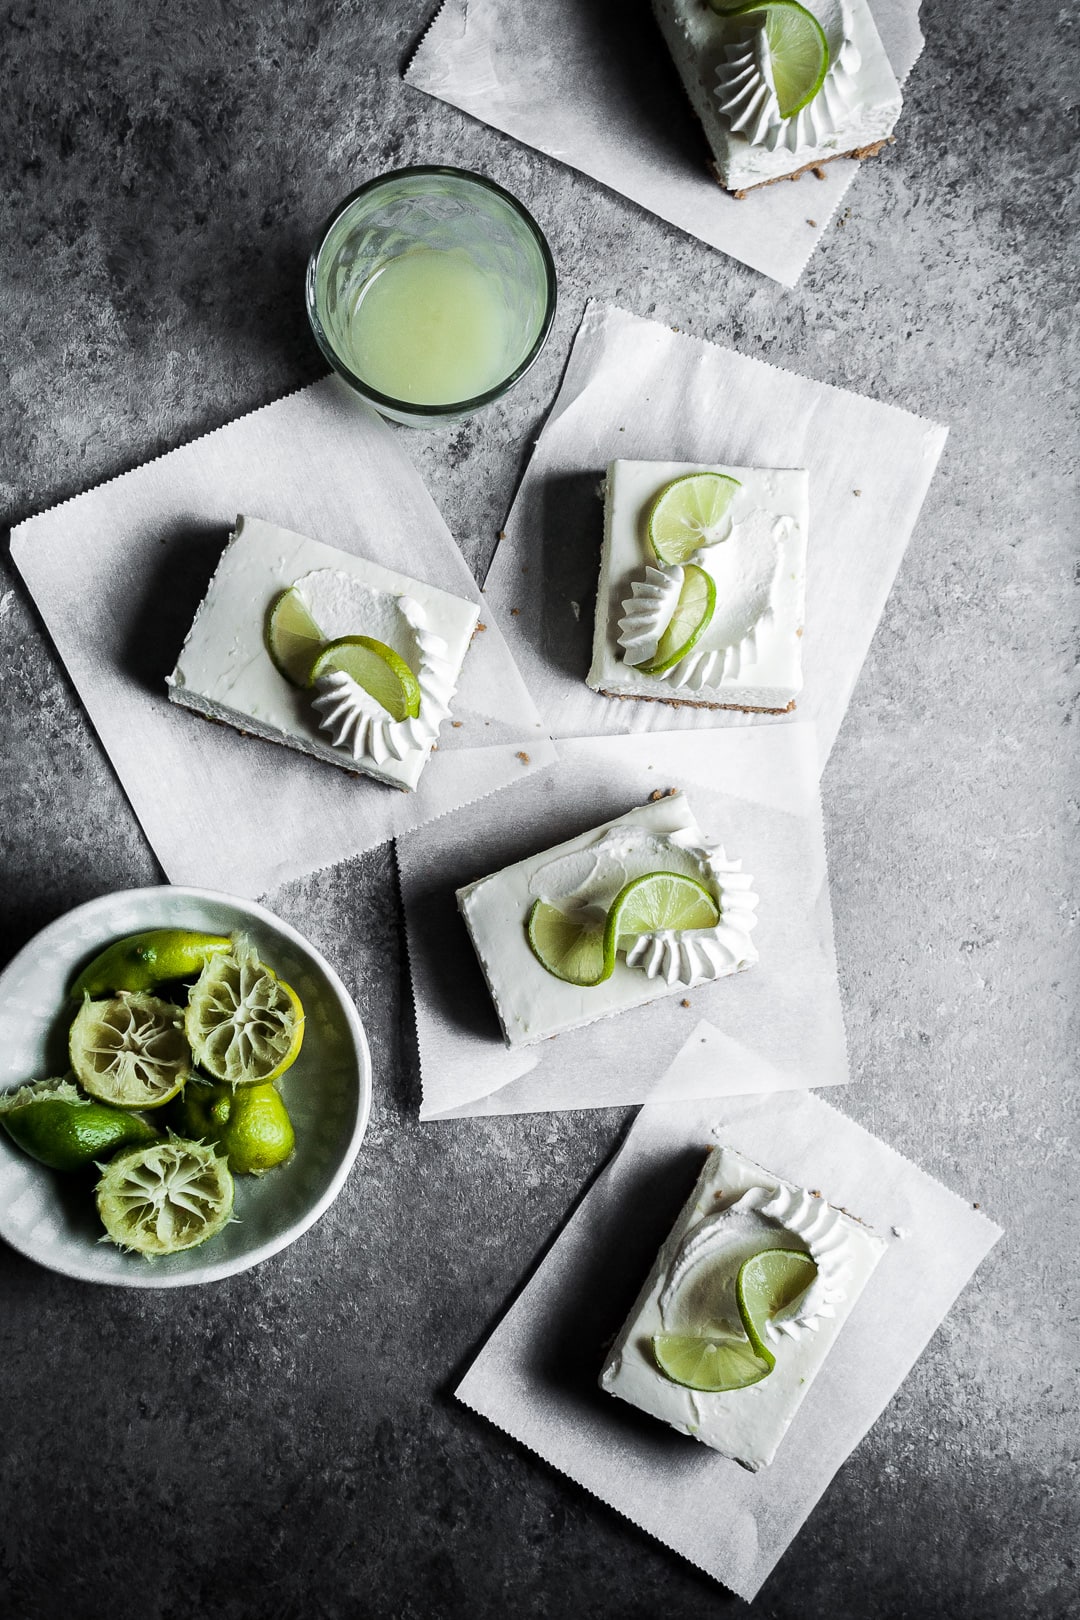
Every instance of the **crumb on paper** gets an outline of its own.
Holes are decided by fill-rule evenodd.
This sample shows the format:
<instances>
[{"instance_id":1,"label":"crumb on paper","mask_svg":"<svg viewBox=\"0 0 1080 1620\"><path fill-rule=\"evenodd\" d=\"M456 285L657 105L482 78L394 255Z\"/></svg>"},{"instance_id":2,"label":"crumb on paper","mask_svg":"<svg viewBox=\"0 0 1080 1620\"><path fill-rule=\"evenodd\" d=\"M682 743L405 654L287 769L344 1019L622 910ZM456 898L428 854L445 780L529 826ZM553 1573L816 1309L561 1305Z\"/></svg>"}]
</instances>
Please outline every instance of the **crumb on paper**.
<instances>
[{"instance_id":1,"label":"crumb on paper","mask_svg":"<svg viewBox=\"0 0 1080 1620\"><path fill-rule=\"evenodd\" d=\"M796 630L795 634L797 638L801 638L803 634L803 627L799 626Z\"/></svg>"},{"instance_id":2,"label":"crumb on paper","mask_svg":"<svg viewBox=\"0 0 1080 1620\"><path fill-rule=\"evenodd\" d=\"M655 789L649 796L649 802L655 803L666 797L676 795L677 789L673 787L669 787L665 789Z\"/></svg>"},{"instance_id":3,"label":"crumb on paper","mask_svg":"<svg viewBox=\"0 0 1080 1620\"><path fill-rule=\"evenodd\" d=\"M482 621L478 621L475 627L474 634L486 631L487 625Z\"/></svg>"},{"instance_id":4,"label":"crumb on paper","mask_svg":"<svg viewBox=\"0 0 1080 1620\"><path fill-rule=\"evenodd\" d=\"M898 1239L906 1239L910 1234L908 1229L894 1224L891 1229L894 1236Z\"/></svg>"},{"instance_id":5,"label":"crumb on paper","mask_svg":"<svg viewBox=\"0 0 1080 1620\"><path fill-rule=\"evenodd\" d=\"M529 764L531 762L529 754L522 750L516 753L516 757L525 764Z\"/></svg>"},{"instance_id":6,"label":"crumb on paper","mask_svg":"<svg viewBox=\"0 0 1080 1620\"><path fill-rule=\"evenodd\" d=\"M852 494L856 497L860 497L862 492L861 489L854 489Z\"/></svg>"},{"instance_id":7,"label":"crumb on paper","mask_svg":"<svg viewBox=\"0 0 1080 1620\"><path fill-rule=\"evenodd\" d=\"M451 722L453 729L457 729L462 728L463 722L459 720L455 720Z\"/></svg>"},{"instance_id":8,"label":"crumb on paper","mask_svg":"<svg viewBox=\"0 0 1080 1620\"><path fill-rule=\"evenodd\" d=\"M679 1004L684 1008L689 1008L691 1004L690 1000L684 997Z\"/></svg>"},{"instance_id":9,"label":"crumb on paper","mask_svg":"<svg viewBox=\"0 0 1080 1620\"><path fill-rule=\"evenodd\" d=\"M971 1206L976 1210L981 1209L981 1203L976 1202Z\"/></svg>"},{"instance_id":10,"label":"crumb on paper","mask_svg":"<svg viewBox=\"0 0 1080 1620\"><path fill-rule=\"evenodd\" d=\"M819 165L813 166L811 171L818 180L824 180L827 178L823 167Z\"/></svg>"},{"instance_id":11,"label":"crumb on paper","mask_svg":"<svg viewBox=\"0 0 1080 1620\"><path fill-rule=\"evenodd\" d=\"M816 228L817 223L815 219L807 218L807 224L811 227Z\"/></svg>"}]
</instances>

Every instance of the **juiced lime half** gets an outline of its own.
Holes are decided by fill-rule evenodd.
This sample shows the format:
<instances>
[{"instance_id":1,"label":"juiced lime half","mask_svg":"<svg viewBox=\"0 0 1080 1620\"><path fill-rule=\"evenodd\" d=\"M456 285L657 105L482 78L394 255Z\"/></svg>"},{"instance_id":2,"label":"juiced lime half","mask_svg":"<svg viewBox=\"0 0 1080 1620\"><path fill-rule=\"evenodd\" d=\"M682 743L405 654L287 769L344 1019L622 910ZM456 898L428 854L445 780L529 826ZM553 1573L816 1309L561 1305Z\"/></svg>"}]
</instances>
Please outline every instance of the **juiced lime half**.
<instances>
[{"instance_id":1,"label":"juiced lime half","mask_svg":"<svg viewBox=\"0 0 1080 1620\"><path fill-rule=\"evenodd\" d=\"M229 950L231 943L230 937L180 929L161 929L146 931L117 940L96 956L82 971L73 983L70 994L76 1000L128 991L148 991L160 984L197 975L209 956Z\"/></svg>"},{"instance_id":2,"label":"juiced lime half","mask_svg":"<svg viewBox=\"0 0 1080 1620\"><path fill-rule=\"evenodd\" d=\"M829 67L829 46L824 30L815 15L796 0L750 0L734 7L713 4L726 18L762 18L769 50L771 71L781 118L791 118L810 102L820 91Z\"/></svg>"},{"instance_id":3,"label":"juiced lime half","mask_svg":"<svg viewBox=\"0 0 1080 1620\"><path fill-rule=\"evenodd\" d=\"M736 1284L736 1296L741 1319L751 1345L761 1356L770 1354L762 1338L764 1324L792 1304L804 1293L817 1274L817 1265L806 1252L790 1250L767 1250L751 1257L740 1268Z\"/></svg>"},{"instance_id":4,"label":"juiced lime half","mask_svg":"<svg viewBox=\"0 0 1080 1620\"><path fill-rule=\"evenodd\" d=\"M716 588L712 576L696 564L686 564L684 570L683 584L672 618L660 638L655 657L636 666L641 673L648 675L662 675L689 654L712 619L715 610Z\"/></svg>"},{"instance_id":5,"label":"juiced lime half","mask_svg":"<svg viewBox=\"0 0 1080 1620\"><path fill-rule=\"evenodd\" d=\"M591 923L560 910L542 899L533 903L527 922L527 938L533 953L548 972L565 981L583 987L595 986L610 977L614 966L614 949L608 954L605 948L605 929L603 924Z\"/></svg>"},{"instance_id":6,"label":"juiced lime half","mask_svg":"<svg viewBox=\"0 0 1080 1620\"><path fill-rule=\"evenodd\" d=\"M712 928L719 922L720 911L715 899L703 885L690 877L674 873L659 872L647 874L632 880L618 893L609 910L605 932L605 944L614 952L624 942L642 934Z\"/></svg>"},{"instance_id":7,"label":"juiced lime half","mask_svg":"<svg viewBox=\"0 0 1080 1620\"><path fill-rule=\"evenodd\" d=\"M306 687L309 683L312 665L327 640L312 618L302 598L294 587L287 587L276 596L268 612L264 632L266 647L277 669L290 683L298 687Z\"/></svg>"},{"instance_id":8,"label":"juiced lime half","mask_svg":"<svg viewBox=\"0 0 1080 1620\"><path fill-rule=\"evenodd\" d=\"M283 1163L295 1147L295 1133L284 1102L273 1083L234 1088L224 1083L208 1085L192 1080L172 1105L170 1116L179 1135L213 1142L224 1152L232 1173L259 1175Z\"/></svg>"},{"instance_id":9,"label":"juiced lime half","mask_svg":"<svg viewBox=\"0 0 1080 1620\"><path fill-rule=\"evenodd\" d=\"M675 1382L700 1391L713 1392L741 1389L759 1381L774 1369L776 1358L763 1339L766 1322L797 1300L816 1275L817 1265L806 1252L789 1250L767 1250L750 1257L740 1267L736 1280L736 1299L746 1339L661 1333L653 1336L653 1350L659 1368Z\"/></svg>"},{"instance_id":10,"label":"juiced lime half","mask_svg":"<svg viewBox=\"0 0 1080 1620\"><path fill-rule=\"evenodd\" d=\"M374 638L363 636L348 636L328 643L312 665L308 684L312 684L321 676L338 670L349 675L397 721L417 717L420 711L421 690L415 674L395 650Z\"/></svg>"},{"instance_id":11,"label":"juiced lime half","mask_svg":"<svg viewBox=\"0 0 1080 1620\"><path fill-rule=\"evenodd\" d=\"M124 1108L158 1108L179 1092L191 1073L191 1053L184 1033L182 1012L175 1005L142 992L122 992L116 997L105 1000L85 999L72 1025L69 1037L69 1055L73 1072L85 1091L98 1100Z\"/></svg>"},{"instance_id":12,"label":"juiced lime half","mask_svg":"<svg viewBox=\"0 0 1080 1620\"><path fill-rule=\"evenodd\" d=\"M235 1184L226 1162L209 1144L172 1137L163 1141L122 1151L105 1167L96 1194L98 1210L109 1239L122 1248L153 1258L185 1251L202 1244L220 1232L232 1217Z\"/></svg>"},{"instance_id":13,"label":"juiced lime half","mask_svg":"<svg viewBox=\"0 0 1080 1620\"><path fill-rule=\"evenodd\" d=\"M44 1079L0 1096L0 1121L13 1141L24 1151L53 1170L74 1171L106 1158L121 1147L158 1140L158 1132L138 1114L87 1098L69 1079Z\"/></svg>"},{"instance_id":14,"label":"juiced lime half","mask_svg":"<svg viewBox=\"0 0 1080 1620\"><path fill-rule=\"evenodd\" d=\"M228 955L212 958L191 990L183 1024L195 1061L208 1075L231 1086L265 1084L278 1077L292 1065L301 1050L306 1016L297 993L260 960L250 947L240 942Z\"/></svg>"},{"instance_id":15,"label":"juiced lime half","mask_svg":"<svg viewBox=\"0 0 1080 1620\"><path fill-rule=\"evenodd\" d=\"M735 490L741 486L737 480L722 474L704 472L681 476L661 490L650 507L647 522L649 542L658 560L665 565L685 564L701 547L716 543L727 535L726 516Z\"/></svg>"}]
</instances>

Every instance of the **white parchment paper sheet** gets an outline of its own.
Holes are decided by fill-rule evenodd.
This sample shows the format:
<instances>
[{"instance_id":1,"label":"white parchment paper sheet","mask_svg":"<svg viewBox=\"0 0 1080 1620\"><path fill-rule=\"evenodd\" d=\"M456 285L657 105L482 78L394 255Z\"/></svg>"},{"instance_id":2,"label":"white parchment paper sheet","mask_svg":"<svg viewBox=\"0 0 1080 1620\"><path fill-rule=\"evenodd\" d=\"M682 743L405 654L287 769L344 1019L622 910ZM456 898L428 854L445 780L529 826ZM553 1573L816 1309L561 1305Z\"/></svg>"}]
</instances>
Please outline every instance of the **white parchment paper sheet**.
<instances>
[{"instance_id":1,"label":"white parchment paper sheet","mask_svg":"<svg viewBox=\"0 0 1080 1620\"><path fill-rule=\"evenodd\" d=\"M398 841L397 852L405 914L423 1086L421 1118L614 1106L647 1100L690 1031L709 1064L683 1074L683 1095L840 1084L849 1078L834 951L813 728L803 727L560 741L558 763L513 791ZM754 938L761 960L751 968L520 1050L508 1051L454 896L457 887L596 826L671 787L682 787L703 832L753 875L760 902Z\"/></svg>"},{"instance_id":2,"label":"white parchment paper sheet","mask_svg":"<svg viewBox=\"0 0 1080 1620\"><path fill-rule=\"evenodd\" d=\"M165 684L238 512L256 516L480 602L470 570L393 431L332 376L21 524L12 533L11 552L169 880L254 897L304 872L344 859L514 781L553 758L553 750L496 625L476 635L466 658L453 712L461 727L443 726L438 746L413 795L345 773L285 748L208 723L168 703Z\"/></svg>"},{"instance_id":3,"label":"white parchment paper sheet","mask_svg":"<svg viewBox=\"0 0 1080 1620\"><path fill-rule=\"evenodd\" d=\"M944 445L947 429L904 411L769 365L613 308L590 302L575 341L563 383L519 489L485 584L485 597L503 627L516 661L546 721L558 737L652 730L678 730L815 721L824 768ZM617 458L805 468L809 473L810 519L803 688L791 717L771 717L605 698L583 684L590 662L603 518L598 490L609 462Z\"/></svg>"},{"instance_id":4,"label":"white parchment paper sheet","mask_svg":"<svg viewBox=\"0 0 1080 1620\"><path fill-rule=\"evenodd\" d=\"M844 1461L887 1405L980 1262L1001 1234L999 1228L906 1159L818 1098L805 1092L644 1107L616 1158L600 1176L527 1286L485 1345L456 1392L459 1398L652 1535L746 1599L753 1598ZM696 1177L706 1148L720 1139L782 1177L813 1189L867 1221L889 1244L769 1468L755 1475L598 1389L596 1382L607 1345L617 1332ZM952 1415L944 1410L933 1419L946 1432Z\"/></svg>"},{"instance_id":5,"label":"white parchment paper sheet","mask_svg":"<svg viewBox=\"0 0 1080 1620\"><path fill-rule=\"evenodd\" d=\"M738 201L722 190L708 168L710 153L646 0L613 7L609 0L541 0L528 6L512 0L445 0L404 75L407 82L599 181L685 231L788 286L793 287L859 169L854 159L827 163L822 181L808 174L796 182L767 186ZM871 0L871 11L894 70L902 83L922 51L918 0ZM905 143L905 124L902 116L896 138Z\"/></svg>"}]
</instances>

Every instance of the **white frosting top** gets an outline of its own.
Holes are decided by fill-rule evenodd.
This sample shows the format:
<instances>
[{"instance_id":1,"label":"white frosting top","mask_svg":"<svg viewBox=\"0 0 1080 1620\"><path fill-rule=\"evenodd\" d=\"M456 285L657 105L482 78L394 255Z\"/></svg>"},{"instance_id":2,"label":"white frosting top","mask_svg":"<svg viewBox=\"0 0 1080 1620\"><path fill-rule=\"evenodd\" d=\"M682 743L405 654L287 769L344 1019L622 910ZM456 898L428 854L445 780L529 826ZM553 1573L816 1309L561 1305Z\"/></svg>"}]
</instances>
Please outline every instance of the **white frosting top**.
<instances>
[{"instance_id":1,"label":"white frosting top","mask_svg":"<svg viewBox=\"0 0 1080 1620\"><path fill-rule=\"evenodd\" d=\"M794 1339L818 1330L823 1319L833 1318L847 1296L852 1264L851 1244L842 1213L806 1190L781 1185L773 1188L753 1187L725 1208L709 1215L693 1226L678 1248L658 1300L665 1329L706 1320L740 1334L742 1330L735 1294L736 1277L744 1261L767 1248L791 1248L808 1254L816 1262L817 1274L803 1294L765 1325L765 1337L777 1343L783 1334Z\"/></svg>"},{"instance_id":2,"label":"white frosting top","mask_svg":"<svg viewBox=\"0 0 1080 1620\"><path fill-rule=\"evenodd\" d=\"M632 879L654 872L675 872L695 879L707 889L720 907L720 919L712 929L668 930L619 938L618 945L628 965L640 968L649 979L662 978L668 985L691 985L720 977L754 956L748 937L755 925L758 899L752 888L753 878L741 872L741 862L728 861L722 849L693 843L692 834L677 831L663 837L632 825L613 827L587 847L542 863L530 877L529 892L568 913L576 913L583 922L601 926L616 895Z\"/></svg>"},{"instance_id":3,"label":"white frosting top","mask_svg":"<svg viewBox=\"0 0 1080 1620\"><path fill-rule=\"evenodd\" d=\"M771 152L782 147L791 152L818 147L846 123L859 98L858 73L862 60L853 36L852 18L846 0L842 0L823 20L831 56L823 84L811 101L793 117L782 119L773 79L771 57L765 27L754 20L757 14L749 12L744 29L723 47L725 60L717 69L715 94L719 111L727 118L733 131L743 135L751 145L761 145Z\"/></svg>"},{"instance_id":4,"label":"white frosting top","mask_svg":"<svg viewBox=\"0 0 1080 1620\"><path fill-rule=\"evenodd\" d=\"M350 676L340 670L318 678L312 703L320 729L328 733L334 746L350 754L359 763L383 764L389 759L401 761L414 751L428 752L436 740L440 725L448 715L455 688L453 666L447 661L447 643L429 628L427 610L414 598L371 587L344 571L319 568L299 578L294 586L327 640L349 635L367 635L392 648L414 671L422 694L418 716L396 722L385 708Z\"/></svg>"}]
</instances>

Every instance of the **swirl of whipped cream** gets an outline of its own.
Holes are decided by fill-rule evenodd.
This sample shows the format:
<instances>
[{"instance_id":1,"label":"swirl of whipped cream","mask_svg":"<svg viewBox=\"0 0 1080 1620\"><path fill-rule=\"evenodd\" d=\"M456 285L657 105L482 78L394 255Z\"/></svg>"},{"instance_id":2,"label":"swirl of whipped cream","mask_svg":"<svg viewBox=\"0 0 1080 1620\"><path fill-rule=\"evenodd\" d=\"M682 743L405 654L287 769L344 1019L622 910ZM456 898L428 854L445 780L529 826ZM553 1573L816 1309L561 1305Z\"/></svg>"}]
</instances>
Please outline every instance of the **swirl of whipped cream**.
<instances>
[{"instance_id":1,"label":"swirl of whipped cream","mask_svg":"<svg viewBox=\"0 0 1080 1620\"><path fill-rule=\"evenodd\" d=\"M717 67L715 92L719 111L728 118L733 131L743 135L751 145L761 145L771 152L781 147L793 153L821 145L847 119L859 96L855 77L862 63L853 35L848 0L841 0L833 26L828 26L830 61L822 87L807 105L787 120L781 116L771 66L771 57L764 23L755 25L749 13L748 27L723 46L725 60Z\"/></svg>"},{"instance_id":2,"label":"swirl of whipped cream","mask_svg":"<svg viewBox=\"0 0 1080 1620\"><path fill-rule=\"evenodd\" d=\"M409 596L395 598L396 607L412 633L416 655L416 675L422 696L418 716L395 722L384 707L344 671L334 671L318 679L312 705L318 715L320 728L329 734L334 745L347 750L357 762L370 761L378 765L389 759L400 761L415 750L428 751L436 741L440 725L448 717L455 689L452 665L446 660L447 642L427 628L427 615L422 605Z\"/></svg>"},{"instance_id":3,"label":"swirl of whipped cream","mask_svg":"<svg viewBox=\"0 0 1080 1620\"><path fill-rule=\"evenodd\" d=\"M698 1266L710 1263L709 1290L717 1296L719 1309L737 1321L734 1293L738 1271L745 1260L767 1248L794 1248L810 1255L818 1272L805 1291L765 1326L765 1336L775 1343L783 1336L795 1339L818 1330L822 1321L835 1316L838 1305L847 1297L852 1267L852 1250L841 1212L807 1190L784 1186L751 1188L728 1206L704 1217L689 1231L676 1252L658 1302L665 1323L677 1315L679 1296L684 1294ZM782 1232L786 1241L776 1241Z\"/></svg>"},{"instance_id":4,"label":"swirl of whipped cream","mask_svg":"<svg viewBox=\"0 0 1080 1620\"><path fill-rule=\"evenodd\" d=\"M684 574L682 566L660 567L646 565L644 578L631 581L631 595L622 602L623 616L618 622L621 633L617 642L624 650L624 661L632 665L644 663L655 657L661 635L673 616L681 592Z\"/></svg>"},{"instance_id":5,"label":"swirl of whipped cream","mask_svg":"<svg viewBox=\"0 0 1080 1620\"><path fill-rule=\"evenodd\" d=\"M690 985L712 980L755 960L757 954L749 936L757 921L758 896L752 891L753 877L742 872L742 861L729 861L721 848L708 851L702 865L702 879L715 896L722 915L713 929L670 931L638 935L625 949L627 965L640 967L650 979L661 977L668 984Z\"/></svg>"}]
</instances>

